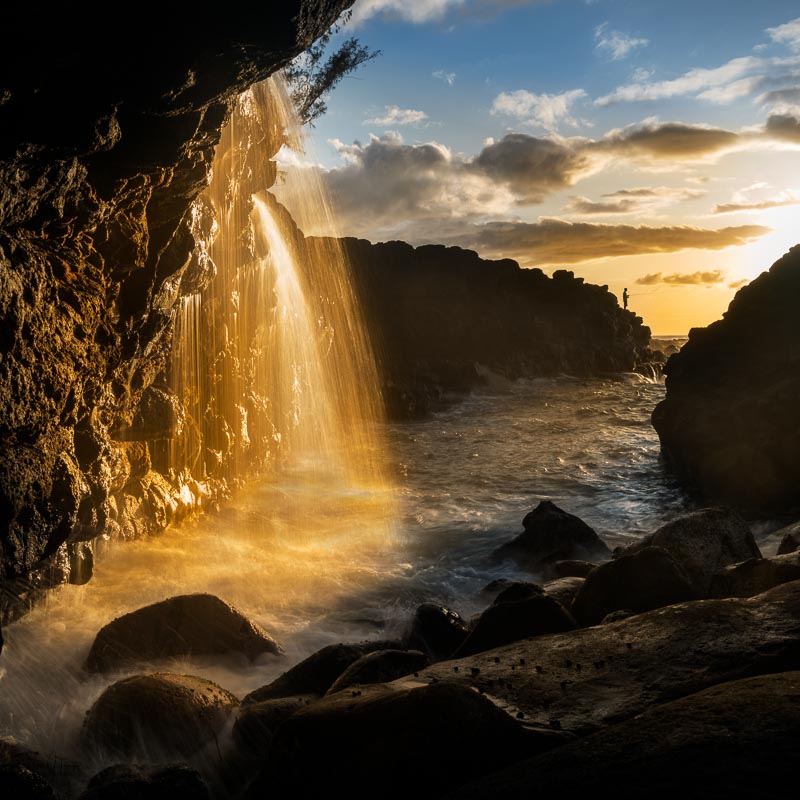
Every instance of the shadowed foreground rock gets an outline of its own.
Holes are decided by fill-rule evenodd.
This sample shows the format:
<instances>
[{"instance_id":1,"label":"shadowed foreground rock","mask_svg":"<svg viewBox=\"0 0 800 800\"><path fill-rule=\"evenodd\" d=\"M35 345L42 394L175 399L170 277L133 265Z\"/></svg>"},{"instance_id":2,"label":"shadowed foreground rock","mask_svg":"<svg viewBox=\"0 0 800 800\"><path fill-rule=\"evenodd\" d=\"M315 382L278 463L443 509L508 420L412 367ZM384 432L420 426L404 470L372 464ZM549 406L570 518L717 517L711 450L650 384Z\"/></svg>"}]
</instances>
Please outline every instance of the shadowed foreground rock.
<instances>
[{"instance_id":1,"label":"shadowed foreground rock","mask_svg":"<svg viewBox=\"0 0 800 800\"><path fill-rule=\"evenodd\" d=\"M81 736L83 749L102 756L137 758L158 762L164 759L189 756L214 739L238 704L238 700L229 692L212 682L196 676L161 673L137 675L115 683L104 692L87 713Z\"/></svg>"},{"instance_id":2,"label":"shadowed foreground rock","mask_svg":"<svg viewBox=\"0 0 800 800\"><path fill-rule=\"evenodd\" d=\"M695 798L793 798L797 796L797 747L800 734L800 671L760 676L726 683L652 709L637 718L507 768L447 796L453 800L509 800L532 797L610 797L620 800Z\"/></svg>"},{"instance_id":3,"label":"shadowed foreground rock","mask_svg":"<svg viewBox=\"0 0 800 800\"><path fill-rule=\"evenodd\" d=\"M440 662L419 673L417 681L452 680L479 688L513 713L522 712L526 722L546 730L555 724L562 731L585 734L631 717L656 704L681 697L722 682L762 673L800 668L800 581L793 581L752 598L691 601L643 613L612 623L522 641L463 659ZM408 679L399 679L397 685L409 685Z\"/></svg>"},{"instance_id":4,"label":"shadowed foreground rock","mask_svg":"<svg viewBox=\"0 0 800 800\"><path fill-rule=\"evenodd\" d=\"M92 778L78 800L135 800L140 797L144 800L211 800L211 793L199 773L186 765L178 764L153 767L121 764L106 768Z\"/></svg>"},{"instance_id":5,"label":"shadowed foreground rock","mask_svg":"<svg viewBox=\"0 0 800 800\"><path fill-rule=\"evenodd\" d=\"M427 654L432 660L436 661L449 657L465 640L469 632L468 625L457 612L434 603L423 603L416 610L405 640L406 646L411 649L418 649Z\"/></svg>"},{"instance_id":6,"label":"shadowed foreground rock","mask_svg":"<svg viewBox=\"0 0 800 800\"><path fill-rule=\"evenodd\" d=\"M541 501L536 508L523 518L524 533L495 549L493 556L497 559L512 559L529 571L536 572L542 570L548 563L566 560L580 560L599 561L608 559L612 553L591 527L578 517L562 510L550 501Z\"/></svg>"},{"instance_id":7,"label":"shadowed foreground rock","mask_svg":"<svg viewBox=\"0 0 800 800\"><path fill-rule=\"evenodd\" d=\"M392 650L380 650L364 655L346 669L337 679L328 691L329 695L349 688L369 684L387 682L415 672L428 666L431 662L426 655L419 651L390 649Z\"/></svg>"},{"instance_id":8,"label":"shadowed foreground rock","mask_svg":"<svg viewBox=\"0 0 800 800\"><path fill-rule=\"evenodd\" d=\"M241 653L251 660L264 653L279 655L283 653L281 646L262 628L228 603L209 593L177 596L139 609L116 619L102 628L97 635L87 658L86 667L91 672L104 672L123 668L133 663L177 656L208 654Z\"/></svg>"},{"instance_id":9,"label":"shadowed foreground rock","mask_svg":"<svg viewBox=\"0 0 800 800\"><path fill-rule=\"evenodd\" d=\"M280 727L274 738L261 776L253 783L247 796L252 800L270 797L314 798L327 797L369 798L434 797L457 785L522 757L526 753L540 752L554 743L552 736L527 732L513 719L471 688L447 682L398 690L393 684L364 686L356 696L346 690L298 711Z\"/></svg>"},{"instance_id":10,"label":"shadowed foreground rock","mask_svg":"<svg viewBox=\"0 0 800 800\"><path fill-rule=\"evenodd\" d=\"M294 666L270 683L253 691L242 699L243 706L272 699L304 695L322 696L327 692L339 676L352 664L366 654L379 650L395 648L398 643L389 641L375 641L355 644L335 644L324 647Z\"/></svg>"}]
</instances>

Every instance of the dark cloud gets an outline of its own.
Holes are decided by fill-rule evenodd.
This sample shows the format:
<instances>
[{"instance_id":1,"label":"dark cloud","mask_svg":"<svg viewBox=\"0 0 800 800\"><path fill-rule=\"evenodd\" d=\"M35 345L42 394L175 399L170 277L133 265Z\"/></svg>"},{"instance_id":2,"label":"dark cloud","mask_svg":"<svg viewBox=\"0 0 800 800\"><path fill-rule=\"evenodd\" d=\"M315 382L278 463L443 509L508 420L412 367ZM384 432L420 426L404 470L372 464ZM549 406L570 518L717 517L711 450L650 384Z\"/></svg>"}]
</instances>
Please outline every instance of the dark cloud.
<instances>
[{"instance_id":1,"label":"dark cloud","mask_svg":"<svg viewBox=\"0 0 800 800\"><path fill-rule=\"evenodd\" d=\"M736 146L740 140L739 134L723 129L672 122L668 123L660 123L649 121L635 126L613 131L591 145L592 149L618 156L646 157L662 159L695 159L711 155Z\"/></svg>"},{"instance_id":2,"label":"dark cloud","mask_svg":"<svg viewBox=\"0 0 800 800\"><path fill-rule=\"evenodd\" d=\"M800 119L795 116L787 114L774 114L769 117L765 126L765 133L770 138L796 143L800 144Z\"/></svg>"},{"instance_id":3,"label":"dark cloud","mask_svg":"<svg viewBox=\"0 0 800 800\"><path fill-rule=\"evenodd\" d=\"M626 198L620 198L615 200L601 201L593 201L586 197L579 196L571 198L568 204L564 207L564 211L568 213L588 215L623 214L633 213L642 207L641 203L634 199Z\"/></svg>"},{"instance_id":4,"label":"dark cloud","mask_svg":"<svg viewBox=\"0 0 800 800\"><path fill-rule=\"evenodd\" d=\"M549 194L569 186L582 174L590 171L591 161L581 150L551 139L539 138L525 134L513 133L485 146L471 164L474 168L496 181L504 183L516 194L520 203L539 203Z\"/></svg>"},{"instance_id":5,"label":"dark cloud","mask_svg":"<svg viewBox=\"0 0 800 800\"><path fill-rule=\"evenodd\" d=\"M676 273L665 275L661 273L648 274L637 279L635 282L640 285L645 285L649 286L653 285L664 284L670 286L703 285L710 286L724 282L725 278L725 273L721 270L714 270L712 271L700 271L693 273Z\"/></svg>"},{"instance_id":6,"label":"dark cloud","mask_svg":"<svg viewBox=\"0 0 800 800\"><path fill-rule=\"evenodd\" d=\"M569 222L557 219L543 219L536 223L510 222L493 222L472 226L460 235L450 237L450 243L474 248L484 255L500 255L516 258L527 265L573 263L594 259L635 255L669 253L687 249L720 249L749 242L769 232L769 228L752 225L732 227L714 230L685 226L658 227Z\"/></svg>"},{"instance_id":7,"label":"dark cloud","mask_svg":"<svg viewBox=\"0 0 800 800\"><path fill-rule=\"evenodd\" d=\"M800 106L800 85L788 88L783 88L768 92L759 98L760 102L767 106L796 105Z\"/></svg>"},{"instance_id":8,"label":"dark cloud","mask_svg":"<svg viewBox=\"0 0 800 800\"><path fill-rule=\"evenodd\" d=\"M728 288L736 289L740 288L750 283L750 280L746 278L735 281L728 284Z\"/></svg>"}]
</instances>

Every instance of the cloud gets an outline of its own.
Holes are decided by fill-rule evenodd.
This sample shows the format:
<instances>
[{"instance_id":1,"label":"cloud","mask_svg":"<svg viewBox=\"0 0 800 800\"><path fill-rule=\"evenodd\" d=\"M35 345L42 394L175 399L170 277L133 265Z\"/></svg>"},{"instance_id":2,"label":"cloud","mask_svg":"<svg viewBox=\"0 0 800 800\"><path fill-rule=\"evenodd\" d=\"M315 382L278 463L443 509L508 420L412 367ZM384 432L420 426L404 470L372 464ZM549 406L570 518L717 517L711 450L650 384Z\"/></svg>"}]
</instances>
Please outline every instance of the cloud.
<instances>
[{"instance_id":1,"label":"cloud","mask_svg":"<svg viewBox=\"0 0 800 800\"><path fill-rule=\"evenodd\" d=\"M736 289L740 288L750 283L750 279L745 278L729 283L728 286L729 288Z\"/></svg>"},{"instance_id":2,"label":"cloud","mask_svg":"<svg viewBox=\"0 0 800 800\"><path fill-rule=\"evenodd\" d=\"M758 98L758 102L764 106L776 110L780 110L787 109L792 110L796 109L800 110L800 85L798 85L769 91L763 94ZM795 74L791 77L800 83L800 74Z\"/></svg>"},{"instance_id":3,"label":"cloud","mask_svg":"<svg viewBox=\"0 0 800 800\"><path fill-rule=\"evenodd\" d=\"M511 133L496 142L489 142L472 162L473 168L495 181L505 184L514 192L519 203L540 203L548 194L571 185L579 177L592 171L591 159L579 149L552 139L539 138L519 133Z\"/></svg>"},{"instance_id":4,"label":"cloud","mask_svg":"<svg viewBox=\"0 0 800 800\"><path fill-rule=\"evenodd\" d=\"M390 20L402 20L417 24L439 21L454 13L462 17L488 18L511 8L535 4L538 0L357 0L352 9L352 25L357 26L374 17L379 17Z\"/></svg>"},{"instance_id":5,"label":"cloud","mask_svg":"<svg viewBox=\"0 0 800 800\"><path fill-rule=\"evenodd\" d=\"M721 270L714 270L712 271L700 271L692 273L676 273L665 275L661 273L648 274L636 279L635 284L650 286L661 284L671 286L704 285L708 287L725 281L725 273Z\"/></svg>"},{"instance_id":6,"label":"cloud","mask_svg":"<svg viewBox=\"0 0 800 800\"><path fill-rule=\"evenodd\" d=\"M604 22L595 29L596 50L609 54L613 60L619 60L624 58L633 50L638 47L646 46L650 41L643 38L635 38L619 31L609 29L608 22Z\"/></svg>"},{"instance_id":7,"label":"cloud","mask_svg":"<svg viewBox=\"0 0 800 800\"><path fill-rule=\"evenodd\" d=\"M537 125L551 132L555 132L561 122L574 127L580 123L571 116L571 107L575 102L587 96L583 89L575 89L558 94L535 94L525 90L503 92L494 99L491 110L492 115L504 115L517 118L524 124Z\"/></svg>"},{"instance_id":8,"label":"cloud","mask_svg":"<svg viewBox=\"0 0 800 800\"><path fill-rule=\"evenodd\" d=\"M772 28L768 28L766 32L774 42L788 46L792 51L800 51L800 17L779 26Z\"/></svg>"},{"instance_id":9,"label":"cloud","mask_svg":"<svg viewBox=\"0 0 800 800\"><path fill-rule=\"evenodd\" d=\"M447 72L443 70L437 70L432 73L432 76L442 81L451 86L453 85L455 81L457 76L455 72Z\"/></svg>"},{"instance_id":10,"label":"cloud","mask_svg":"<svg viewBox=\"0 0 800 800\"><path fill-rule=\"evenodd\" d=\"M630 214L665 206L678 202L699 198L705 195L705 191L693 189L683 189L668 187L639 187L630 189L624 189L602 195L604 199L599 201L593 201L586 197L579 196L573 197L563 210L568 213L587 215Z\"/></svg>"},{"instance_id":11,"label":"cloud","mask_svg":"<svg viewBox=\"0 0 800 800\"><path fill-rule=\"evenodd\" d=\"M593 149L615 155L640 156L663 159L698 159L733 148L740 143L739 135L733 132L708 126L686 124L678 122L661 123L657 120L652 119L624 128L610 131L600 140L594 143Z\"/></svg>"},{"instance_id":12,"label":"cloud","mask_svg":"<svg viewBox=\"0 0 800 800\"><path fill-rule=\"evenodd\" d=\"M450 236L451 242L476 249L485 256L510 257L516 258L526 265L579 263L583 261L624 256L669 253L687 249L706 249L717 250L749 242L769 232L769 228L751 225L725 228L716 230L685 226L657 227L568 222L560 219L540 219L537 223L513 222L491 222L472 226L457 236Z\"/></svg>"},{"instance_id":13,"label":"cloud","mask_svg":"<svg viewBox=\"0 0 800 800\"><path fill-rule=\"evenodd\" d=\"M766 135L770 138L800 144L800 118L793 115L776 115L769 116L765 128Z\"/></svg>"},{"instance_id":14,"label":"cloud","mask_svg":"<svg viewBox=\"0 0 800 800\"><path fill-rule=\"evenodd\" d=\"M743 189L735 193L729 202L715 205L711 213L716 214L735 213L745 211L755 211L800 204L800 199L790 191L785 191L776 196L763 199L758 199L757 195L763 190L771 188L768 184L758 183Z\"/></svg>"},{"instance_id":15,"label":"cloud","mask_svg":"<svg viewBox=\"0 0 800 800\"><path fill-rule=\"evenodd\" d=\"M365 120L363 124L371 124L387 126L400 126L418 124L428 119L427 114L421 111L410 109L402 109L395 105L387 105L383 116L378 117Z\"/></svg>"},{"instance_id":16,"label":"cloud","mask_svg":"<svg viewBox=\"0 0 800 800\"><path fill-rule=\"evenodd\" d=\"M696 68L675 79L651 82L647 81L638 81L619 87L611 93L597 99L595 102L599 107L621 102L652 101L686 95L694 95L714 89L718 89L742 78L762 63L761 59L748 56L733 59L719 67L709 69L705 68Z\"/></svg>"}]
</instances>

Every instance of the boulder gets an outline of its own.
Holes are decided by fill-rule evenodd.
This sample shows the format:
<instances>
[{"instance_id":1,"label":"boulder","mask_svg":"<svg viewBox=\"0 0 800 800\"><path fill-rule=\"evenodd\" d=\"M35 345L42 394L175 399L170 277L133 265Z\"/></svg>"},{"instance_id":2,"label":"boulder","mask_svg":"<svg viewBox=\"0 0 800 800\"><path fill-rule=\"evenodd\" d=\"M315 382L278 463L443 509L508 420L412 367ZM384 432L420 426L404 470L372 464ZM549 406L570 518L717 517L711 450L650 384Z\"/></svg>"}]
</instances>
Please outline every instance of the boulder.
<instances>
[{"instance_id":1,"label":"boulder","mask_svg":"<svg viewBox=\"0 0 800 800\"><path fill-rule=\"evenodd\" d=\"M657 547L667 551L687 576L698 597L707 596L714 575L728 565L754 558L760 558L761 554L747 523L739 513L728 507L711 507L681 516L665 524L639 542L624 549L621 553L632 554L648 547Z\"/></svg>"},{"instance_id":2,"label":"boulder","mask_svg":"<svg viewBox=\"0 0 800 800\"><path fill-rule=\"evenodd\" d=\"M49 784L37 773L33 772L27 767L21 764L12 762L0 763L0 795L4 798L13 798L13 800L61 800L61 795L57 794Z\"/></svg>"},{"instance_id":3,"label":"boulder","mask_svg":"<svg viewBox=\"0 0 800 800\"><path fill-rule=\"evenodd\" d=\"M431 663L427 655L417 650L392 650L380 650L364 655L346 669L328 690L328 694L367 684L387 682L423 669Z\"/></svg>"},{"instance_id":4,"label":"boulder","mask_svg":"<svg viewBox=\"0 0 800 800\"><path fill-rule=\"evenodd\" d=\"M561 560L552 562L545 565L543 578L548 581L569 577L580 577L584 578L595 568L596 564L586 561L571 559L573 560Z\"/></svg>"},{"instance_id":5,"label":"boulder","mask_svg":"<svg viewBox=\"0 0 800 800\"><path fill-rule=\"evenodd\" d=\"M565 560L579 560L600 561L608 559L611 555L609 548L598 536L595 531L578 517L562 510L550 501L541 501L535 509L527 514L523 520L524 533L495 549L493 556L497 559L510 559L532 572L539 572L550 563Z\"/></svg>"},{"instance_id":6,"label":"boulder","mask_svg":"<svg viewBox=\"0 0 800 800\"><path fill-rule=\"evenodd\" d=\"M644 797L669 800L679 797L706 798L789 798L797 795L796 757L797 733L800 728L800 672L786 672L730 681L651 709L637 717L551 751L519 762L445 796L450 800L517 800L522 797L609 797L632 800Z\"/></svg>"},{"instance_id":7,"label":"boulder","mask_svg":"<svg viewBox=\"0 0 800 800\"><path fill-rule=\"evenodd\" d=\"M405 646L409 649L416 649L425 653L434 661L449 657L461 644L468 634L468 625L458 613L435 603L423 603L417 608L408 633L404 639Z\"/></svg>"},{"instance_id":8,"label":"boulder","mask_svg":"<svg viewBox=\"0 0 800 800\"><path fill-rule=\"evenodd\" d=\"M712 579L710 591L712 597L747 597L759 594L780 584L800 579L800 552L796 551L771 558L753 559L726 567Z\"/></svg>"},{"instance_id":9,"label":"boulder","mask_svg":"<svg viewBox=\"0 0 800 800\"><path fill-rule=\"evenodd\" d=\"M666 550L656 547L646 547L630 554L622 556L599 566L585 580L574 599L570 609L577 620L583 625L594 625L600 623L611 612L624 609L640 612L696 598L696 594L685 573Z\"/></svg>"},{"instance_id":10,"label":"boulder","mask_svg":"<svg viewBox=\"0 0 800 800\"><path fill-rule=\"evenodd\" d=\"M209 788L199 773L187 764L173 764L154 766L131 764L119 764L105 768L90 780L84 792L80 795L79 800L134 800L139 797L148 800L212 800Z\"/></svg>"},{"instance_id":11,"label":"boulder","mask_svg":"<svg viewBox=\"0 0 800 800\"><path fill-rule=\"evenodd\" d=\"M28 748L9 737L0 738L0 765L13 766L6 774L8 780L19 781L21 786L27 782L32 786L44 784L52 790L56 796L75 797L86 783L87 777L80 764L53 753L44 754ZM0 797L23 798L27 796L20 787L13 791L9 785L7 788L0 777L0 789L8 788L0 793ZM35 776L35 781L31 780L30 775Z\"/></svg>"},{"instance_id":12,"label":"boulder","mask_svg":"<svg viewBox=\"0 0 800 800\"><path fill-rule=\"evenodd\" d=\"M552 743L550 737L527 734L519 723L473 689L444 681L429 685L397 690L393 684L365 686L357 697L343 691L296 712L277 731L261 775L251 786L248 798L274 797L312 798L341 796L351 798L402 798L412 796L438 797L443 791L513 761L526 752L538 752Z\"/></svg>"},{"instance_id":13,"label":"boulder","mask_svg":"<svg viewBox=\"0 0 800 800\"><path fill-rule=\"evenodd\" d=\"M266 753L278 727L294 713L305 706L318 700L320 695L297 695L299 696L284 697L250 703L241 707L235 721L232 732L234 741L242 753L260 758Z\"/></svg>"},{"instance_id":14,"label":"boulder","mask_svg":"<svg viewBox=\"0 0 800 800\"><path fill-rule=\"evenodd\" d=\"M378 650L391 649L397 646L398 642L386 641L372 641L355 644L333 644L322 648L294 666L270 683L253 691L243 698L242 706L273 699L305 695L313 695L319 697L325 694L338 677L353 663L366 654Z\"/></svg>"},{"instance_id":15,"label":"boulder","mask_svg":"<svg viewBox=\"0 0 800 800\"><path fill-rule=\"evenodd\" d=\"M132 664L171 657L210 654L241 653L251 660L264 653L279 655L283 653L281 646L262 628L228 603L211 594L192 594L178 596L141 608L116 619L106 625L98 632L86 661L86 668L93 673L122 669Z\"/></svg>"},{"instance_id":16,"label":"boulder","mask_svg":"<svg viewBox=\"0 0 800 800\"><path fill-rule=\"evenodd\" d=\"M238 700L229 692L212 682L196 676L165 673L155 673L148 675L135 675L113 684L104 691L87 713L81 733L82 746L88 752L104 758L131 757L154 761L191 755L215 739L238 704Z\"/></svg>"},{"instance_id":17,"label":"boulder","mask_svg":"<svg viewBox=\"0 0 800 800\"><path fill-rule=\"evenodd\" d=\"M794 552L800 549L800 521L781 529L778 533L781 537L776 554L781 555Z\"/></svg>"},{"instance_id":18,"label":"boulder","mask_svg":"<svg viewBox=\"0 0 800 800\"><path fill-rule=\"evenodd\" d=\"M453 655L454 659L481 652L522 639L571 630L578 626L569 612L554 598L541 594L535 594L526 598L505 602L496 602L483 612L467 638Z\"/></svg>"},{"instance_id":19,"label":"boulder","mask_svg":"<svg viewBox=\"0 0 800 800\"><path fill-rule=\"evenodd\" d=\"M523 581L512 581L498 593L494 600L493 604L509 602L514 602L536 596L540 596L544 594L544 589L539 585L534 583Z\"/></svg>"},{"instance_id":20,"label":"boulder","mask_svg":"<svg viewBox=\"0 0 800 800\"><path fill-rule=\"evenodd\" d=\"M555 599L562 604L565 608L569 608L578 592L585 582L585 578L582 577L572 576L549 581L543 585L544 592L549 596Z\"/></svg>"}]
</instances>

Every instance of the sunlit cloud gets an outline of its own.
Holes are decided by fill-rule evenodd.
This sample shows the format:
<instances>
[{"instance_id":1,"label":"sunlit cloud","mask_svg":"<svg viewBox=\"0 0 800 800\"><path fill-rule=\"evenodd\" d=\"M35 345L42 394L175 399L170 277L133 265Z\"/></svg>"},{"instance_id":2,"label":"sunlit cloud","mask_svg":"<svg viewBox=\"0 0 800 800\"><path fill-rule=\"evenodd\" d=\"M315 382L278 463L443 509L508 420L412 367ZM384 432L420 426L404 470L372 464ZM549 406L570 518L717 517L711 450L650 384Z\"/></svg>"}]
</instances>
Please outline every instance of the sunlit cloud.
<instances>
[{"instance_id":1,"label":"sunlit cloud","mask_svg":"<svg viewBox=\"0 0 800 800\"><path fill-rule=\"evenodd\" d=\"M457 76L455 72L448 72L444 70L437 70L432 73L433 77L446 83L447 85L452 86L455 82Z\"/></svg>"},{"instance_id":2,"label":"sunlit cloud","mask_svg":"<svg viewBox=\"0 0 800 800\"><path fill-rule=\"evenodd\" d=\"M773 189L767 183L759 182L735 192L729 202L716 204L711 213L716 214L736 213L744 211L757 211L800 204L800 198L790 191L786 190L778 194L767 197L763 197L764 192Z\"/></svg>"},{"instance_id":3,"label":"sunlit cloud","mask_svg":"<svg viewBox=\"0 0 800 800\"><path fill-rule=\"evenodd\" d=\"M748 243L768 233L770 228L752 225L732 227L715 230L686 226L657 227L570 222L558 219L541 219L536 223L514 222L492 222L472 226L457 237L451 236L452 242L475 249L487 256L516 258L525 265L575 263L592 260L624 256L670 253L688 249L718 250Z\"/></svg>"},{"instance_id":4,"label":"sunlit cloud","mask_svg":"<svg viewBox=\"0 0 800 800\"><path fill-rule=\"evenodd\" d=\"M800 116L785 115L771 115L768 119L765 128L765 133L770 137L774 139L786 141L793 143L800 144Z\"/></svg>"},{"instance_id":5,"label":"sunlit cloud","mask_svg":"<svg viewBox=\"0 0 800 800\"><path fill-rule=\"evenodd\" d=\"M704 286L709 287L723 283L726 279L725 273L721 270L699 271L692 273L678 273L666 274L658 273L648 274L636 279L635 284L650 286L661 284L674 287L681 286Z\"/></svg>"},{"instance_id":6,"label":"sunlit cloud","mask_svg":"<svg viewBox=\"0 0 800 800\"><path fill-rule=\"evenodd\" d=\"M491 109L492 115L503 115L515 118L523 124L539 126L550 132L555 132L562 123L576 128L580 123L571 115L571 109L574 104L587 96L583 89L575 89L556 94L537 94L524 90L500 93L494 100Z\"/></svg>"},{"instance_id":7,"label":"sunlit cloud","mask_svg":"<svg viewBox=\"0 0 800 800\"><path fill-rule=\"evenodd\" d=\"M422 111L411 109L402 109L395 105L387 105L385 108L385 113L381 116L365 120L363 124L371 124L389 126L402 126L419 124L428 119L427 114Z\"/></svg>"},{"instance_id":8,"label":"sunlit cloud","mask_svg":"<svg viewBox=\"0 0 800 800\"><path fill-rule=\"evenodd\" d=\"M728 283L728 287L734 289L738 289L750 283L750 279L745 278L735 281Z\"/></svg>"},{"instance_id":9,"label":"sunlit cloud","mask_svg":"<svg viewBox=\"0 0 800 800\"><path fill-rule=\"evenodd\" d=\"M634 49L645 46L650 42L646 39L633 37L616 30L609 29L609 22L604 22L595 29L596 49L608 55L614 60L619 60L624 58Z\"/></svg>"},{"instance_id":10,"label":"sunlit cloud","mask_svg":"<svg viewBox=\"0 0 800 800\"><path fill-rule=\"evenodd\" d=\"M595 201L583 196L573 196L563 210L567 213L582 215L622 215L642 212L684 201L696 199L705 196L706 191L695 189L683 189L668 187L639 187L603 194L601 200Z\"/></svg>"},{"instance_id":11,"label":"sunlit cloud","mask_svg":"<svg viewBox=\"0 0 800 800\"><path fill-rule=\"evenodd\" d=\"M623 128L610 131L593 145L593 149L616 155L643 156L661 159L699 159L731 149L740 144L740 139L737 133L710 126L685 124L678 122L661 123L656 119L650 119Z\"/></svg>"}]
</instances>

